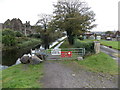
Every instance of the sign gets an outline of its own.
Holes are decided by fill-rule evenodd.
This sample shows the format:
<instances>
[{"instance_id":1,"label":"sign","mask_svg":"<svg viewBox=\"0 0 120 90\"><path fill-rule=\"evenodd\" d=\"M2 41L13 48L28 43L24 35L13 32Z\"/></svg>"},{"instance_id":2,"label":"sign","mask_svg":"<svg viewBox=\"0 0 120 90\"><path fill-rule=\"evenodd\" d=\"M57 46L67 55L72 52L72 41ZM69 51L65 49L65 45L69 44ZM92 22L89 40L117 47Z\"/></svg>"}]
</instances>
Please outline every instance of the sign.
<instances>
[{"instance_id":1,"label":"sign","mask_svg":"<svg viewBox=\"0 0 120 90\"><path fill-rule=\"evenodd\" d=\"M61 49L51 49L51 55L61 55Z\"/></svg>"},{"instance_id":2,"label":"sign","mask_svg":"<svg viewBox=\"0 0 120 90\"><path fill-rule=\"evenodd\" d=\"M72 51L62 51L61 53L61 57L72 57Z\"/></svg>"}]
</instances>

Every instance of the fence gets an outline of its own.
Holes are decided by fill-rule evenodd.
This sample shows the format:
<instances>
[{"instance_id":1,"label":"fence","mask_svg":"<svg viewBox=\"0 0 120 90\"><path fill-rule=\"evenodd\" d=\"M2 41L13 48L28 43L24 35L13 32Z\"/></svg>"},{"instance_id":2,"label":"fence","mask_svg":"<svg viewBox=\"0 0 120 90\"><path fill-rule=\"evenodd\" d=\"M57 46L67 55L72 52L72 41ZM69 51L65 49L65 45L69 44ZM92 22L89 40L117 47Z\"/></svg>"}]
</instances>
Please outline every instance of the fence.
<instances>
[{"instance_id":1,"label":"fence","mask_svg":"<svg viewBox=\"0 0 120 90\"><path fill-rule=\"evenodd\" d=\"M52 49L42 50L43 51L39 50L35 50L34 54L35 53L43 53L47 55L46 58L46 60L64 60L77 59L77 57L84 56L85 54L85 48L60 48L56 49Z\"/></svg>"}]
</instances>

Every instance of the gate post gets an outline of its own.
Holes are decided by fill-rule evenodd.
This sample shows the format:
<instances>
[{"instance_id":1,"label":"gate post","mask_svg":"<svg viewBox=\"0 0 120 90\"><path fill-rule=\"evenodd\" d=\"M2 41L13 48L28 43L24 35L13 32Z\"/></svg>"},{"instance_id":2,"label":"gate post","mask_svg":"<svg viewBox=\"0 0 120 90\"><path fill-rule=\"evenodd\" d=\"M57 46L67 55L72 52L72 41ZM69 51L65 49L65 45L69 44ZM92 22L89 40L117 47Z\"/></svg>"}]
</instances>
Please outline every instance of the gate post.
<instances>
[{"instance_id":1,"label":"gate post","mask_svg":"<svg viewBox=\"0 0 120 90\"><path fill-rule=\"evenodd\" d=\"M94 49L96 54L100 53L100 42L98 41L94 41Z\"/></svg>"}]
</instances>

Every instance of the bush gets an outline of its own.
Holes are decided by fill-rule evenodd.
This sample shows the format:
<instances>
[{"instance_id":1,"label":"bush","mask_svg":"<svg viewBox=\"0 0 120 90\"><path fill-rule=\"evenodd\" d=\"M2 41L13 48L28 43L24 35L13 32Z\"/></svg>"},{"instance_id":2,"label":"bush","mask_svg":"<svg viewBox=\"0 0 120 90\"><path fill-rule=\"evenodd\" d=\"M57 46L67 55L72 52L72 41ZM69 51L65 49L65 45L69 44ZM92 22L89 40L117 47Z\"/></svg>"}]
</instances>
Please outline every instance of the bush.
<instances>
[{"instance_id":1,"label":"bush","mask_svg":"<svg viewBox=\"0 0 120 90\"><path fill-rule=\"evenodd\" d=\"M23 35L21 32L17 31L15 33L16 38L17 37L22 37Z\"/></svg>"},{"instance_id":2,"label":"bush","mask_svg":"<svg viewBox=\"0 0 120 90\"><path fill-rule=\"evenodd\" d=\"M2 38L2 43L6 46L14 46L16 43L15 37L10 35L4 35Z\"/></svg>"},{"instance_id":3,"label":"bush","mask_svg":"<svg viewBox=\"0 0 120 90\"><path fill-rule=\"evenodd\" d=\"M74 47L77 48L85 48L85 54L88 55L93 54L95 52L94 49L94 42L91 41L87 42L81 42L80 40L76 39L75 42Z\"/></svg>"},{"instance_id":4,"label":"bush","mask_svg":"<svg viewBox=\"0 0 120 90\"><path fill-rule=\"evenodd\" d=\"M41 38L41 35L39 34L30 34L28 37L40 38Z\"/></svg>"},{"instance_id":5,"label":"bush","mask_svg":"<svg viewBox=\"0 0 120 90\"><path fill-rule=\"evenodd\" d=\"M4 29L2 32L2 36L8 35L13 36L15 36L15 32L11 29Z\"/></svg>"},{"instance_id":6,"label":"bush","mask_svg":"<svg viewBox=\"0 0 120 90\"><path fill-rule=\"evenodd\" d=\"M16 40L14 31L10 29L4 29L2 33L2 43L6 46L14 46L16 44Z\"/></svg>"}]
</instances>

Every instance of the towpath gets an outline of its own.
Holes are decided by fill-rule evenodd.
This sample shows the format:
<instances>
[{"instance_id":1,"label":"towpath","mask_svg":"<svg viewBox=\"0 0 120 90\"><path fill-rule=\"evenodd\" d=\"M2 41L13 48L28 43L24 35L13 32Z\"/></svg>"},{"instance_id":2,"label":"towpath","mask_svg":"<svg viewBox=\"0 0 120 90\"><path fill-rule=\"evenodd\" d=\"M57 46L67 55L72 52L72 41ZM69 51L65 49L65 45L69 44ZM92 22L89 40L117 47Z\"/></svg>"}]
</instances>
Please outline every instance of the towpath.
<instances>
[{"instance_id":1,"label":"towpath","mask_svg":"<svg viewBox=\"0 0 120 90\"><path fill-rule=\"evenodd\" d=\"M105 75L101 73L97 73L91 72L85 69L81 66L80 67L77 63L73 62L72 62L68 64L64 64L63 61L45 61L44 68L44 77L39 81L43 84L43 88L117 88L118 83L117 83L118 78L117 76Z\"/></svg>"}]
</instances>

